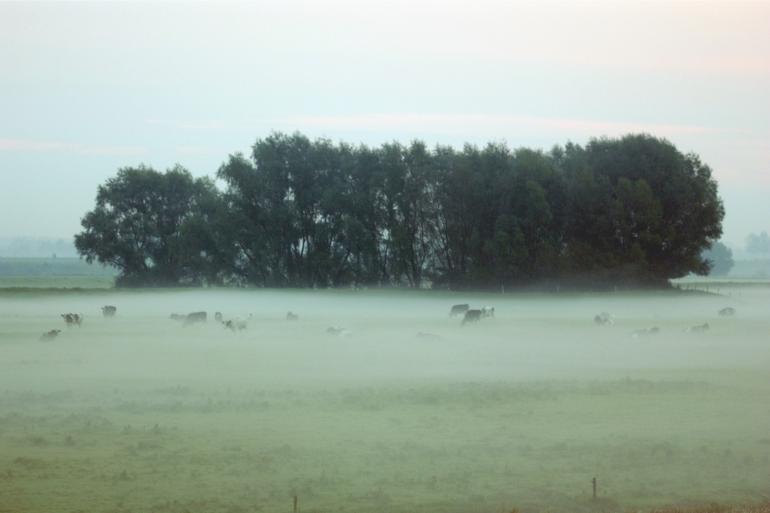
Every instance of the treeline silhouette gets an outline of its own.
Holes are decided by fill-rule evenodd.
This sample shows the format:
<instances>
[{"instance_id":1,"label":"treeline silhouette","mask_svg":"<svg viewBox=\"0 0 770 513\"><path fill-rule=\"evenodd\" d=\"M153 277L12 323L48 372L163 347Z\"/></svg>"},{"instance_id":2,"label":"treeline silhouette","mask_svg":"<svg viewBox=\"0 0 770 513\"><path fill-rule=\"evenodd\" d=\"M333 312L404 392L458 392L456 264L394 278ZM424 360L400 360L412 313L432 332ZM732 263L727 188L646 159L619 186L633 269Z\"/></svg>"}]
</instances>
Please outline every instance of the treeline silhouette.
<instances>
[{"instance_id":1,"label":"treeline silhouette","mask_svg":"<svg viewBox=\"0 0 770 513\"><path fill-rule=\"evenodd\" d=\"M647 135L630 135L617 139L594 139L584 146L569 143L546 152L491 143L482 148L467 144L461 151L445 145L430 149L422 142L384 144L376 148L309 138L301 134L274 133L255 142L250 159L240 154L231 155L216 174L220 187L210 178L196 178L179 166L162 173L147 167L124 168L98 188L96 207L82 218L83 231L75 236L76 247L83 258L119 268L118 286L233 285L272 287L402 286L460 289L494 289L539 285L551 287L666 286L669 279L692 273L706 274L710 266L701 253L720 237L724 210L709 168L694 154L682 154L668 141Z\"/></svg>"}]
</instances>

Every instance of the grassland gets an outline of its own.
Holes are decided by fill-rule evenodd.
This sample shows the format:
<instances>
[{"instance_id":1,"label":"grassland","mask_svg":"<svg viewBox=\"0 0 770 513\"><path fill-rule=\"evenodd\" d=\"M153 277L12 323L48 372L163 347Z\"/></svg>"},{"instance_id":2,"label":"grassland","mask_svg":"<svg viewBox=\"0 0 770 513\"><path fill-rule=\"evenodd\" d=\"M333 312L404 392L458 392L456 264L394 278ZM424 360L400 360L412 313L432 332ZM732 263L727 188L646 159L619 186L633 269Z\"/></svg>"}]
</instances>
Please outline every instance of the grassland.
<instances>
[{"instance_id":1,"label":"grassland","mask_svg":"<svg viewBox=\"0 0 770 513\"><path fill-rule=\"evenodd\" d=\"M759 503L770 496L770 382L767 378L770 289L732 284L719 295L675 293L462 295L388 291L175 291L7 292L0 295L0 512L215 512L290 511L296 495L302 512L509 512L626 511L711 503L736 504ZM204 325L184 326L167 318L171 312L218 311L247 320L248 330L234 334L211 320ZM452 303L496 306L496 317L465 328L446 316ZM58 314L73 311L85 315L83 327L65 328ZM596 327L592 316L606 309L617 319L613 326ZM632 338L631 331L655 325L662 329L657 336ZM64 330L55 342L38 342L38 335L56 327ZM350 329L350 337L335 337L324 332L332 324ZM100 305L118 305L115 319L101 318ZM724 306L736 307L737 316L723 319L715 313ZM682 329L708 321L707 333L685 333ZM598 499L591 498L591 477L598 478ZM295 323L284 320L289 309L301 315ZM438 338L417 338L417 332L436 334Z\"/></svg>"},{"instance_id":2,"label":"grassland","mask_svg":"<svg viewBox=\"0 0 770 513\"><path fill-rule=\"evenodd\" d=\"M96 264L92 265L77 258L8 258L0 257L0 289L9 288L80 288L87 289L112 287L117 273L115 269Z\"/></svg>"}]
</instances>

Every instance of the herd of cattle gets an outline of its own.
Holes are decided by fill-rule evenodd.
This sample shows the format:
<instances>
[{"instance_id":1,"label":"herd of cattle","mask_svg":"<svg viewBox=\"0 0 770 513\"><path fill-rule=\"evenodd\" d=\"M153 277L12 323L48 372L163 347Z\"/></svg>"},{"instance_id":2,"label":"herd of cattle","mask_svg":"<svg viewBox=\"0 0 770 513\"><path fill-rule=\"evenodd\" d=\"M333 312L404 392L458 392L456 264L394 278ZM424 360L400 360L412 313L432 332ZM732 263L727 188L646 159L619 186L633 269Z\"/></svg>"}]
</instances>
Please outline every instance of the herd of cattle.
<instances>
[{"instance_id":1,"label":"herd of cattle","mask_svg":"<svg viewBox=\"0 0 770 513\"><path fill-rule=\"evenodd\" d=\"M655 335L661 332L661 328L657 326L652 326L654 327L638 329L632 332L631 335L633 338L637 338ZM608 312L602 312L594 317L594 323L601 326L611 325L614 324L614 319ZM687 333L704 333L710 329L710 326L708 322L698 325L687 327L683 331ZM726 307L721 309L717 312L720 317L731 317L736 314L736 310L732 307Z\"/></svg>"},{"instance_id":2,"label":"herd of cattle","mask_svg":"<svg viewBox=\"0 0 770 513\"><path fill-rule=\"evenodd\" d=\"M450 307L449 318L462 317L461 326L470 323L476 323L486 318L492 318L495 314L495 307L486 306L472 310L469 304L457 304ZM208 314L204 311L199 311L186 314L171 313L170 319L181 322L185 326L208 322ZM225 328L233 332L245 331L248 327L247 321L237 318L225 319L221 312L215 312L214 319ZM83 318L82 314L67 313L61 315L67 327L82 326ZM614 318L607 312L601 312L595 316L593 320L596 325L603 326L615 324ZM630 334L634 338L645 337L660 333L661 329L657 326L635 330ZM335 326L327 328L326 333L337 336L349 336L353 333L345 328ZM42 341L52 341L63 331L59 329L53 329L42 334L38 340ZM708 331L710 327L708 323L687 327L684 332L701 333ZM113 305L106 305L101 308L104 318L116 317L117 307ZM725 307L718 311L718 315L722 317L732 317L737 313L733 307ZM417 338L440 340L440 336L429 333L419 332ZM290 310L286 315L286 321L297 321L300 316Z\"/></svg>"},{"instance_id":3,"label":"herd of cattle","mask_svg":"<svg viewBox=\"0 0 770 513\"><path fill-rule=\"evenodd\" d=\"M461 315L463 316L461 326L469 322L477 322L484 318L490 317L494 317L495 309L492 307L484 306L479 309L471 309L469 304L458 304L451 307L449 315L451 317L455 317Z\"/></svg>"}]
</instances>

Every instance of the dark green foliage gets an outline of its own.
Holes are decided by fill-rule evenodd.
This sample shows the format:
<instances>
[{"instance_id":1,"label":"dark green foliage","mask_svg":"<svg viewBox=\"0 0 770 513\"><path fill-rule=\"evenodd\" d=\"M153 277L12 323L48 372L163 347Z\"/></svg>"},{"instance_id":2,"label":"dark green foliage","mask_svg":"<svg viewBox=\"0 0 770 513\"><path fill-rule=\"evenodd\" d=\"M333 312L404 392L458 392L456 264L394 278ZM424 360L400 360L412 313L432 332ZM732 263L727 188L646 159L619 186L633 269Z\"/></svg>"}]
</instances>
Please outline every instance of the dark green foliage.
<instances>
[{"instance_id":1,"label":"dark green foliage","mask_svg":"<svg viewBox=\"0 0 770 513\"><path fill-rule=\"evenodd\" d=\"M312 141L303 135L275 133L254 143L251 159L233 154L217 173L227 188L221 193L208 180L193 180L185 170L175 169L162 174L149 169L124 169L98 191L97 208L83 219L84 232L76 237L77 249L88 259L109 263L121 269L121 283L233 283L278 287L397 286L495 289L520 286L659 286L688 273L707 274L711 263L702 254L719 238L724 211L711 172L695 155L684 155L667 141L643 135L593 140L585 147L569 144L546 153L525 149L511 150L503 144L490 144L483 148L467 145L460 151L442 145L430 150L421 142L385 144L378 148L356 147L323 139Z\"/></svg>"},{"instance_id":2,"label":"dark green foliage","mask_svg":"<svg viewBox=\"0 0 770 513\"><path fill-rule=\"evenodd\" d=\"M189 172L179 166L163 173L144 167L120 169L117 176L98 188L95 210L87 213L82 220L84 231L74 237L77 251L89 262L97 261L117 267L121 273L117 280L118 285L173 285L183 283L198 284L219 274L222 265L206 254L220 251L214 243L212 215L217 208L217 191L209 179L193 179Z\"/></svg>"}]
</instances>

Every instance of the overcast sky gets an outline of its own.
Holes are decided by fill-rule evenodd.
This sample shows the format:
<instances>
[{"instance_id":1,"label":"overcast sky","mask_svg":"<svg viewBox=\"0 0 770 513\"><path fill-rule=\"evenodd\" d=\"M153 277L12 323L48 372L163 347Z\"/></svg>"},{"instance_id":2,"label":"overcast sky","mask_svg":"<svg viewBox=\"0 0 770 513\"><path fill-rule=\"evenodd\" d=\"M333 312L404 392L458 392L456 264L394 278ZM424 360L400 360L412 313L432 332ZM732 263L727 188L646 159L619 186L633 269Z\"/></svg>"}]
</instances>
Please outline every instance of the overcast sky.
<instances>
[{"instance_id":1,"label":"overcast sky","mask_svg":"<svg viewBox=\"0 0 770 513\"><path fill-rule=\"evenodd\" d=\"M669 139L682 151L694 151L713 168L727 210L724 241L740 249L748 233L770 229L770 2L566 2L412 1L399 2L261 2L253 4L161 3L0 3L0 237L70 237L79 230L79 218L94 205L96 187L122 167L144 163L162 170L178 162L197 175L213 175L229 153L247 152L254 141L275 129L374 145L393 140L453 144L505 141L510 145L545 148L571 141L583 144L593 137L643 131Z\"/></svg>"}]
</instances>

